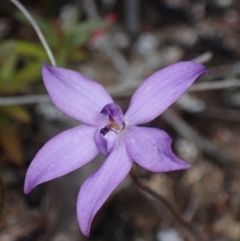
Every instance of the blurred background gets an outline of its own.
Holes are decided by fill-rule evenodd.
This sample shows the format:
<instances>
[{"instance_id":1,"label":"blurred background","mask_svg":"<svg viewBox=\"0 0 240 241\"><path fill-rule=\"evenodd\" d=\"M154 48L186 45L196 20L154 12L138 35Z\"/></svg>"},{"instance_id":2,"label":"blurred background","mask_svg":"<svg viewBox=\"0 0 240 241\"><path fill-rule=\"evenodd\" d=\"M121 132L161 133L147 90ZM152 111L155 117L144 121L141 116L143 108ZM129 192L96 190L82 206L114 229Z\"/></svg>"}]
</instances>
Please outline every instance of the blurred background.
<instances>
[{"instance_id":1,"label":"blurred background","mask_svg":"<svg viewBox=\"0 0 240 241\"><path fill-rule=\"evenodd\" d=\"M212 73L208 76L202 76L178 102L147 126L156 127L166 130L174 140L173 149L178 156L192 164L191 168L185 171L157 174L139 168L139 174L142 181L153 190L167 199L201 234L206 240L217 241L240 241L240 131L239 127L240 115L240 50L239 46L240 34L240 2L236 0L41 0L37 1L24 0L20 1L31 13L44 33L57 61L58 66L76 70L105 86L119 105L126 110L133 92L145 78L155 71L178 61L193 59L204 64ZM23 187L26 170L36 153L47 140L66 129L80 124L76 121L67 117L51 104L45 90L41 77L41 67L43 62L49 63L48 57L31 25L9 0L1 0L0 5L0 215L0 241L177 241L190 240L182 229L175 222L165 207L151 200L137 189L130 179L126 179L104 205L95 218L92 227L90 238L86 239L81 233L76 218L76 200L79 188L84 180L97 169L104 159L100 156L86 166L59 179L43 184L36 188L28 195L24 195Z\"/></svg>"}]
</instances>

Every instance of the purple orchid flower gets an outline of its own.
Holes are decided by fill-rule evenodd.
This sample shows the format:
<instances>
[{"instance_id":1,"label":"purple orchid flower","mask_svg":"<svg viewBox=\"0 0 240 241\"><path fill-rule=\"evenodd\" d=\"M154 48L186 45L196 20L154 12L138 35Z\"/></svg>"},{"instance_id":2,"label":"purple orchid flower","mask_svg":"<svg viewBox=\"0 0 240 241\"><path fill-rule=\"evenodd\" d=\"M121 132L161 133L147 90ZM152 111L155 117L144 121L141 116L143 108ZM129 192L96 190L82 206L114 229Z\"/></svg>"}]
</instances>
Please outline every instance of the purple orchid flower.
<instances>
[{"instance_id":1,"label":"purple orchid flower","mask_svg":"<svg viewBox=\"0 0 240 241\"><path fill-rule=\"evenodd\" d=\"M37 185L64 175L84 165L93 159L100 152L106 156L106 160L102 166L83 183L77 201L77 214L80 227L84 235L89 236L91 222L97 212L112 192L122 181L130 171L134 162L152 172L165 172L189 168L189 164L176 157L171 150L171 144L172 140L167 133L160 129L136 126L150 121L157 117L173 103L188 89L198 76L207 71L203 65L193 62L181 62L165 68L155 73L142 83L133 95L128 109L124 116L120 107L114 103L111 97L101 85L76 72L67 69L51 67L46 64L43 65L42 76L47 90L55 106L68 115L86 124L79 126L63 132L47 142L37 154L27 171L24 190L26 194L30 192Z\"/></svg>"}]
</instances>

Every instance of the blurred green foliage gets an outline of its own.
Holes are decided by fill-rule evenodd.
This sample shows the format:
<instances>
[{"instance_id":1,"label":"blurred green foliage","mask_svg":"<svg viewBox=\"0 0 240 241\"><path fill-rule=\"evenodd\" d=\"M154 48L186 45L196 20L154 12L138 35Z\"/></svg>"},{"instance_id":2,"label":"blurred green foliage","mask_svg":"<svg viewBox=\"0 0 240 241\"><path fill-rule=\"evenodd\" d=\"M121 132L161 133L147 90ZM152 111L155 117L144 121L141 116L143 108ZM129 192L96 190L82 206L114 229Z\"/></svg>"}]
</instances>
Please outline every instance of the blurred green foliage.
<instances>
[{"instance_id":1,"label":"blurred green foliage","mask_svg":"<svg viewBox=\"0 0 240 241\"><path fill-rule=\"evenodd\" d=\"M33 15L34 18L43 32L45 36L47 41L53 52L57 62L57 65L60 66L68 67L72 65L72 63L83 59L83 53L81 48L89 41L94 31L108 27L109 22L100 19L96 20L92 20L84 22L79 22L79 18L80 14L76 7L68 7L62 14L60 19L45 19L42 17L35 15ZM30 24L22 14L17 14L16 16L18 20L19 20L26 24ZM37 51L39 55L38 57L40 58L44 57L46 61L46 56L43 56L44 53ZM41 47L39 42L39 47Z\"/></svg>"},{"instance_id":2,"label":"blurred green foliage","mask_svg":"<svg viewBox=\"0 0 240 241\"><path fill-rule=\"evenodd\" d=\"M34 90L42 86L41 75L41 66L44 61L48 61L48 57L39 40L36 38L36 42L19 40L6 40L0 39L0 95L3 96L30 93L34 86ZM42 30L46 39L52 50L58 64L56 65L73 68L73 63L78 63L84 56L82 48L90 39L94 31L105 28L110 24L104 20L98 20L83 22L79 22L79 13L77 8L71 7L66 10L59 19L48 19L32 14L35 20ZM18 122L28 124L31 122L31 116L25 108L18 106L10 106L4 107L0 106L0 144L7 157L16 164L21 164L23 160L23 152L15 123ZM15 16L21 23L30 25L26 18L20 12Z\"/></svg>"}]
</instances>

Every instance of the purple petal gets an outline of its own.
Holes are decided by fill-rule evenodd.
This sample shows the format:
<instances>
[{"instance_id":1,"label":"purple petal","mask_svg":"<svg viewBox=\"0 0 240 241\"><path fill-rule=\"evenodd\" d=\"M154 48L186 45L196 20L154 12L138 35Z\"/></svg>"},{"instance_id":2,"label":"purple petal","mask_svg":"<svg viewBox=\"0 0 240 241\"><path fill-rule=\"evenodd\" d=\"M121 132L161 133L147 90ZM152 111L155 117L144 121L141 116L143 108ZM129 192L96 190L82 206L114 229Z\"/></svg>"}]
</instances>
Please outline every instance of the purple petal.
<instances>
[{"instance_id":1,"label":"purple petal","mask_svg":"<svg viewBox=\"0 0 240 241\"><path fill-rule=\"evenodd\" d=\"M42 73L43 79L47 90L51 98L53 103L61 110L68 115L76 119L88 124L93 125L98 125L104 117L99 113L106 104L113 103L112 99L105 89L99 84L89 79L77 72L68 69L51 67L46 64L43 65Z\"/></svg>"},{"instance_id":2,"label":"purple petal","mask_svg":"<svg viewBox=\"0 0 240 241\"><path fill-rule=\"evenodd\" d=\"M112 104L108 104L102 109L101 114L105 115L103 116L111 117L113 120L114 121L119 125L120 129L122 129L124 125L123 117L123 113L122 110L117 104L113 103ZM110 121L112 121L111 119Z\"/></svg>"},{"instance_id":3,"label":"purple petal","mask_svg":"<svg viewBox=\"0 0 240 241\"><path fill-rule=\"evenodd\" d=\"M172 65L161 70L155 73L146 80L142 84L136 91L132 97L130 104L130 106L125 115L126 124L136 125L148 122L152 120L158 116L179 98L191 85L197 78L200 75L205 72L208 72L204 66L200 64L193 62L181 62Z\"/></svg>"},{"instance_id":4,"label":"purple petal","mask_svg":"<svg viewBox=\"0 0 240 241\"><path fill-rule=\"evenodd\" d=\"M94 135L97 127L85 126L80 126L75 128L65 131L53 138L44 145L37 154L31 164L27 172L25 181L24 192L29 193L33 188L39 184L53 179L64 175L82 166L93 159L98 153L98 150L94 140Z\"/></svg>"},{"instance_id":5,"label":"purple petal","mask_svg":"<svg viewBox=\"0 0 240 241\"><path fill-rule=\"evenodd\" d=\"M171 148L171 144L172 140L167 133L161 130L154 128L140 127L136 126L132 126L127 128L124 136L127 147L128 152L131 158L137 163L141 166L151 171L156 172L165 172L183 169L187 169L190 165L176 157L173 153Z\"/></svg>"},{"instance_id":6,"label":"purple petal","mask_svg":"<svg viewBox=\"0 0 240 241\"><path fill-rule=\"evenodd\" d=\"M129 172L133 164L127 152L125 144L123 140L120 140L115 146L113 150L109 156L99 170L88 178L84 183L81 188L78 198L77 205L77 214L80 227L84 235L88 237L90 230L90 226L93 219L95 215L100 208L113 191L125 177Z\"/></svg>"},{"instance_id":7,"label":"purple petal","mask_svg":"<svg viewBox=\"0 0 240 241\"><path fill-rule=\"evenodd\" d=\"M104 135L101 134L100 131L103 128L100 128L96 130L95 135L95 141L99 150L104 156L108 156L114 146L115 143L118 138L118 134L111 130L110 130Z\"/></svg>"}]
</instances>

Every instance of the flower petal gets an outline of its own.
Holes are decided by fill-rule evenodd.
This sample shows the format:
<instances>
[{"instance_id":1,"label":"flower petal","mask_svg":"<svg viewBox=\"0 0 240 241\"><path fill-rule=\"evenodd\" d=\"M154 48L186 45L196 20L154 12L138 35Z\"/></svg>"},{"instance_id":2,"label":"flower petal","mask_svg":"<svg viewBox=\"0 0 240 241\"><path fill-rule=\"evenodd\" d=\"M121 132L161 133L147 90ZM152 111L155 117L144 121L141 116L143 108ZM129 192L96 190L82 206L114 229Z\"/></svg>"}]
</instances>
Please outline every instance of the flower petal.
<instances>
[{"instance_id":1,"label":"flower petal","mask_svg":"<svg viewBox=\"0 0 240 241\"><path fill-rule=\"evenodd\" d=\"M93 159L98 153L98 150L94 140L94 134L96 130L96 127L88 126L78 126L80 127L73 128L62 133L53 138L42 147L30 165L26 175L24 190L25 193L29 193L35 186L42 183L64 175L82 166Z\"/></svg>"},{"instance_id":2,"label":"flower petal","mask_svg":"<svg viewBox=\"0 0 240 241\"><path fill-rule=\"evenodd\" d=\"M130 104L129 108L125 114L125 118L126 124L136 125L148 122L152 120L158 116L172 104L187 90L200 74L207 72L206 68L202 65L194 62L182 62L174 64L159 71L155 73L146 80L142 84L136 91L133 95Z\"/></svg>"},{"instance_id":3,"label":"flower petal","mask_svg":"<svg viewBox=\"0 0 240 241\"><path fill-rule=\"evenodd\" d=\"M115 144L118 138L118 134L111 130L110 130L104 135L101 134L100 131L103 128L98 128L95 133L95 141L99 150L104 156L108 156Z\"/></svg>"},{"instance_id":4,"label":"flower petal","mask_svg":"<svg viewBox=\"0 0 240 241\"><path fill-rule=\"evenodd\" d=\"M99 170L88 178L84 183L81 188L78 198L77 205L77 214L80 227L84 235L88 237L90 230L90 226L93 219L95 215L100 208L113 191L125 177L129 172L133 164L127 152L125 144L122 138L116 145L113 150L109 156Z\"/></svg>"},{"instance_id":5,"label":"flower petal","mask_svg":"<svg viewBox=\"0 0 240 241\"><path fill-rule=\"evenodd\" d=\"M122 129L124 126L125 125L123 119L123 114L122 110L117 104L113 103L112 104L108 104L102 109L101 114L103 114L105 116L109 117L109 119L110 123L112 121L117 123L120 129Z\"/></svg>"},{"instance_id":6,"label":"flower petal","mask_svg":"<svg viewBox=\"0 0 240 241\"><path fill-rule=\"evenodd\" d=\"M43 79L47 90L51 98L53 103L61 110L66 114L76 119L88 124L93 125L99 125L100 120L105 119L100 113L103 108L106 104L113 103L113 101L111 97L103 87L99 84L89 79L77 72L68 69L52 67L45 64L43 66L42 73Z\"/></svg>"},{"instance_id":7,"label":"flower petal","mask_svg":"<svg viewBox=\"0 0 240 241\"><path fill-rule=\"evenodd\" d=\"M165 172L183 169L187 169L190 165L176 157L173 153L171 149L171 144L172 140L167 133L159 129L153 128L142 127L134 126L130 126L126 131L124 135L128 152L131 158L137 163L141 166L151 171L156 172Z\"/></svg>"}]
</instances>

